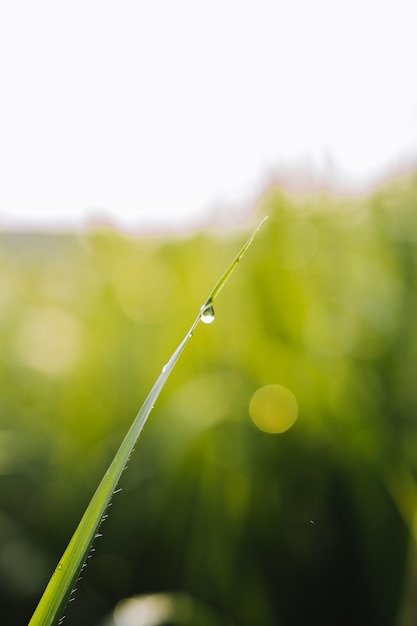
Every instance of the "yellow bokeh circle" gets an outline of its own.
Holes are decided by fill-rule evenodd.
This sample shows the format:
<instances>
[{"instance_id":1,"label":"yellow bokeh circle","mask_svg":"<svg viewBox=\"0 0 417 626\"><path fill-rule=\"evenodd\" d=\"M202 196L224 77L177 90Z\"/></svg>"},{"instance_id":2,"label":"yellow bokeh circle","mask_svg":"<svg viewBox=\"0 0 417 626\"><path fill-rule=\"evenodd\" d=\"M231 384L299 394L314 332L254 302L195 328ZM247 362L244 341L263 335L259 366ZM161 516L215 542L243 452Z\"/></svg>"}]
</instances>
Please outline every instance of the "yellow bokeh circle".
<instances>
[{"instance_id":1,"label":"yellow bokeh circle","mask_svg":"<svg viewBox=\"0 0 417 626\"><path fill-rule=\"evenodd\" d=\"M261 387L254 393L250 401L249 408L250 415L255 425L262 431L273 434L282 433L289 429L297 419L298 413L298 403L293 393L286 387L276 384Z\"/></svg>"}]
</instances>

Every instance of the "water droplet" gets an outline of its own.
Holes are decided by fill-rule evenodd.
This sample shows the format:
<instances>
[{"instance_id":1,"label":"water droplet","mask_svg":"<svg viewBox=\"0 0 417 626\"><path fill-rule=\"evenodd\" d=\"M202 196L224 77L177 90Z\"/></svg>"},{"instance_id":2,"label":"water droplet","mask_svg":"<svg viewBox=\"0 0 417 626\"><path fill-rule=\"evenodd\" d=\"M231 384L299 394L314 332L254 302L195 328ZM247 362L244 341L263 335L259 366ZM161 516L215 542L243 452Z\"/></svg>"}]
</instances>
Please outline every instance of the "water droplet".
<instances>
[{"instance_id":1,"label":"water droplet","mask_svg":"<svg viewBox=\"0 0 417 626\"><path fill-rule=\"evenodd\" d=\"M203 306L200 312L200 317L202 322L206 324L210 324L214 321L215 317L214 307L210 304Z\"/></svg>"},{"instance_id":2,"label":"water droplet","mask_svg":"<svg viewBox=\"0 0 417 626\"><path fill-rule=\"evenodd\" d=\"M63 566L62 567L62 563L59 563L57 567L57 570L61 570Z\"/></svg>"},{"instance_id":3,"label":"water droplet","mask_svg":"<svg viewBox=\"0 0 417 626\"><path fill-rule=\"evenodd\" d=\"M167 369L167 365L169 364L165 364L162 369L162 373L165 373Z\"/></svg>"}]
</instances>

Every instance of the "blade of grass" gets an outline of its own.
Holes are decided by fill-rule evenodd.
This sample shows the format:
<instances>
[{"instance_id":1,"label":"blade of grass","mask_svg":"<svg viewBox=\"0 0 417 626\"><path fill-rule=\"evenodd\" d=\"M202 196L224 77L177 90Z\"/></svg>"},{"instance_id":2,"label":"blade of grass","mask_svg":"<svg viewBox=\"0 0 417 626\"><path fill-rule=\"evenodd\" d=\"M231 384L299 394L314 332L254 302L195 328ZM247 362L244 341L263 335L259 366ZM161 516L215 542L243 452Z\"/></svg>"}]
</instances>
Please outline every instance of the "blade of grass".
<instances>
[{"instance_id":1,"label":"blade of grass","mask_svg":"<svg viewBox=\"0 0 417 626\"><path fill-rule=\"evenodd\" d=\"M210 293L190 329L162 370L104 476L90 502L79 524L51 578L30 621L29 626L52 626L60 622L61 617L90 554L94 540L99 536L98 530L105 517L105 513L115 492L121 475L126 466L140 433L159 395L181 354L192 335L195 328L215 299L229 278L231 274L267 219L265 217L233 260Z\"/></svg>"},{"instance_id":2,"label":"blade of grass","mask_svg":"<svg viewBox=\"0 0 417 626\"><path fill-rule=\"evenodd\" d=\"M259 224L233 260L225 271L212 290L205 302L201 308L202 311L212 304L219 293L227 281L241 259L244 255L256 236L267 220L269 216L266 216Z\"/></svg>"}]
</instances>

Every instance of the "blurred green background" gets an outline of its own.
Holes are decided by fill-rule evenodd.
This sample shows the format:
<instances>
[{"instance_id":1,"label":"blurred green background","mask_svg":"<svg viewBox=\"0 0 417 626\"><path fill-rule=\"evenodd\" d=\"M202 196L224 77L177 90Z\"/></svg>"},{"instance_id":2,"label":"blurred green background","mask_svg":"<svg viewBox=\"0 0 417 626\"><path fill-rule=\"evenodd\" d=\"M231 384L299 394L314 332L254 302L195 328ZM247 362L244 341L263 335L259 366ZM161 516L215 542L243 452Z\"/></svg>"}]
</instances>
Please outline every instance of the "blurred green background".
<instances>
[{"instance_id":1,"label":"blurred green background","mask_svg":"<svg viewBox=\"0 0 417 626\"><path fill-rule=\"evenodd\" d=\"M160 370L190 326L209 291L259 220L268 213L270 218L216 302L216 321L210 327L200 324L180 360L144 430L95 546L96 550L66 614L67 625L128 626L189 625L408 625L417 621L417 294L417 179L415 175L397 179L366 197L335 197L325 192L292 197L276 186L268 190L251 219L232 232L208 231L180 235L132 237L106 228L68 234L4 233L0 234L0 606L9 626L26 624L98 483ZM298 400L298 420L283 434L269 434L257 428L248 409L255 391L272 383L288 388Z\"/></svg>"}]
</instances>

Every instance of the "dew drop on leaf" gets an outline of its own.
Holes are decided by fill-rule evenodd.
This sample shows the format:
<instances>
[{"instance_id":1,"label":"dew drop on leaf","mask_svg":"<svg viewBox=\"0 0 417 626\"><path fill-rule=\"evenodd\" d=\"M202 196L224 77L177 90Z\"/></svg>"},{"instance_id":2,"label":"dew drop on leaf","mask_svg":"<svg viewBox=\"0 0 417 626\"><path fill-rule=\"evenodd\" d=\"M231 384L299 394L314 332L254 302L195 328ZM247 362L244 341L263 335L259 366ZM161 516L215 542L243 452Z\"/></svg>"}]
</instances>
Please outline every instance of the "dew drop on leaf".
<instances>
[{"instance_id":1,"label":"dew drop on leaf","mask_svg":"<svg viewBox=\"0 0 417 626\"><path fill-rule=\"evenodd\" d=\"M214 321L215 317L215 314L213 306L209 304L202 307L200 314L201 321L206 324L210 324Z\"/></svg>"}]
</instances>

